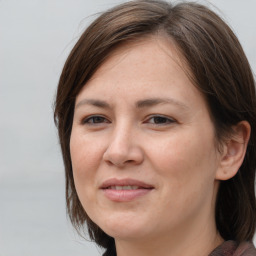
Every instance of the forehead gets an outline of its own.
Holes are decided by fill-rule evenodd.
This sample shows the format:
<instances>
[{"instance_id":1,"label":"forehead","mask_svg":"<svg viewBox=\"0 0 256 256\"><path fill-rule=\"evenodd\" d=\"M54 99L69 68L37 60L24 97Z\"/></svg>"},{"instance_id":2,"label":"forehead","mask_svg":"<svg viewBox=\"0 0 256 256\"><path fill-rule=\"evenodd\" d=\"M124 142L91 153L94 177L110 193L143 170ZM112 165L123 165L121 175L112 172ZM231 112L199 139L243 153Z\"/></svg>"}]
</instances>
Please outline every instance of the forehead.
<instances>
[{"instance_id":1,"label":"forehead","mask_svg":"<svg viewBox=\"0 0 256 256\"><path fill-rule=\"evenodd\" d=\"M101 76L104 71L109 71L113 68L118 68L122 61L126 59L128 55L131 64L132 62L134 66L144 64L143 67L147 67L146 63L151 64L151 69L154 63L155 67L164 61L169 63L171 59L173 68L175 67L183 69L186 73L189 69L185 62L183 57L175 43L174 40L163 35L150 35L144 37L135 39L131 41L123 42L116 47L111 51L106 59L96 70L94 74L91 79Z\"/></svg>"},{"instance_id":2,"label":"forehead","mask_svg":"<svg viewBox=\"0 0 256 256\"><path fill-rule=\"evenodd\" d=\"M93 97L97 96L97 99L103 99L107 97L111 100L123 99L133 99L137 101L144 99L142 98L163 97L170 96L175 98L179 101L199 103L198 98L202 98L201 94L195 86L191 82L187 74L188 69L182 60L182 57L175 44L163 37L154 36L142 39L136 41L123 44L116 48L111 54L96 71L92 77L82 89L77 98L77 102L86 97Z\"/></svg>"}]
</instances>

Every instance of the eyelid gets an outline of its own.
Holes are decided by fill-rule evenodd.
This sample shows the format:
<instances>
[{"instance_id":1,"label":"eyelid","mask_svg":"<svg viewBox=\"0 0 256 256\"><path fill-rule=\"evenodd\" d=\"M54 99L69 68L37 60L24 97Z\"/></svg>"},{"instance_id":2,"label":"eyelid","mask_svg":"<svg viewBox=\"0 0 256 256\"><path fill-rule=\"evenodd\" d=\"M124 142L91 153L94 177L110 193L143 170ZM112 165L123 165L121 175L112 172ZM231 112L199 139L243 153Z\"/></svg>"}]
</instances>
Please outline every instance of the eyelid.
<instances>
[{"instance_id":1,"label":"eyelid","mask_svg":"<svg viewBox=\"0 0 256 256\"><path fill-rule=\"evenodd\" d=\"M158 126L171 125L169 124L178 123L176 122L178 121L173 118L165 115L159 114L155 114L148 116L145 122L146 122L153 125ZM165 119L169 122L163 123L153 123L149 122L150 119L155 118L159 118L157 117Z\"/></svg>"},{"instance_id":2,"label":"eyelid","mask_svg":"<svg viewBox=\"0 0 256 256\"><path fill-rule=\"evenodd\" d=\"M104 115L100 115L95 114L91 115L85 117L81 119L81 124L84 125L99 125L107 123L110 123L110 122ZM101 118L107 120L107 122L106 121L97 123L96 121L96 123L92 122L90 122L88 121L93 119L94 118Z\"/></svg>"},{"instance_id":3,"label":"eyelid","mask_svg":"<svg viewBox=\"0 0 256 256\"><path fill-rule=\"evenodd\" d=\"M156 126L165 126L170 125L177 122L178 121L169 116L164 115L160 114L152 114L148 116L147 116L144 122L143 120L143 124L144 123ZM92 125L92 126L96 125L100 125L108 123L111 123L108 118L103 115L99 114L92 114L81 119L80 123L83 125ZM160 123L154 122L150 122L151 118L152 120L154 118L161 118L166 121L164 122L158 122ZM89 121L94 119L92 118L101 118L103 119L102 122L91 122Z\"/></svg>"}]
</instances>

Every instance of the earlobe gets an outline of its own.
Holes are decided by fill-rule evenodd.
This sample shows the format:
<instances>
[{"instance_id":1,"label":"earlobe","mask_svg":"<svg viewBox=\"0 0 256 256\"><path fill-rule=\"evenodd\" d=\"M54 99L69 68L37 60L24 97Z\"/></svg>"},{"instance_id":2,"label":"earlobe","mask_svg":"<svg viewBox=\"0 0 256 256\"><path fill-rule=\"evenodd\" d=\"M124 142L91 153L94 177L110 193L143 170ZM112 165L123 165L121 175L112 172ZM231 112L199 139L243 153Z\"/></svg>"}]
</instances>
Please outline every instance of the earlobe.
<instances>
[{"instance_id":1,"label":"earlobe","mask_svg":"<svg viewBox=\"0 0 256 256\"><path fill-rule=\"evenodd\" d=\"M216 180L226 180L230 179L235 176L243 162L247 148L248 142L250 137L251 129L251 128L250 124L246 121L242 121L233 127L233 133L229 139L225 142L221 156L219 167L217 170L216 175Z\"/></svg>"}]
</instances>

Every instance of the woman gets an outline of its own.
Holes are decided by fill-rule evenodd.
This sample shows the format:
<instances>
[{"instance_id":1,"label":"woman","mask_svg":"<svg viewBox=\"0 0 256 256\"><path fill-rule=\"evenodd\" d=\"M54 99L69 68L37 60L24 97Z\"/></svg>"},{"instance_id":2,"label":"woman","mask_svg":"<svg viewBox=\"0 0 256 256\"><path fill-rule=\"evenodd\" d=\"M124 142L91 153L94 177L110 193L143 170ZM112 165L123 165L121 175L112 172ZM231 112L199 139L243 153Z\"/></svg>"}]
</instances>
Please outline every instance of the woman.
<instances>
[{"instance_id":1,"label":"woman","mask_svg":"<svg viewBox=\"0 0 256 256\"><path fill-rule=\"evenodd\" d=\"M254 188L256 160L255 155L256 99L253 75L244 53L236 37L227 25L214 13L205 7L194 3L182 3L175 5L162 1L143 0L124 3L104 13L90 25L80 38L67 59L60 78L56 99L55 114L66 172L66 196L68 212L73 225L79 230L86 222L91 239L106 250L105 255L191 255L256 255L256 251L251 242L254 234L256 209Z\"/></svg>"}]
</instances>

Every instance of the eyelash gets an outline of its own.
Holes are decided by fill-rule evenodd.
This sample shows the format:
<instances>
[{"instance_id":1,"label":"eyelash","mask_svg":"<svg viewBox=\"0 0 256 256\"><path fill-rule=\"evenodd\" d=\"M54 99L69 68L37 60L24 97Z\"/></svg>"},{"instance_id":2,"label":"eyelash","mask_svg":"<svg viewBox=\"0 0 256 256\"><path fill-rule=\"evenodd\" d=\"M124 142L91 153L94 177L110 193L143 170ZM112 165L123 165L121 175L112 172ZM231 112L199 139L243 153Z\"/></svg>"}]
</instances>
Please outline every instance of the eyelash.
<instances>
[{"instance_id":1,"label":"eyelash","mask_svg":"<svg viewBox=\"0 0 256 256\"><path fill-rule=\"evenodd\" d=\"M155 115L153 116L152 116L145 121L149 123L150 123L150 124L158 126L160 125L164 126L162 125L168 125L176 122L177 121L172 118L161 115ZM153 122L150 122L148 121L152 119L155 119L155 122L151 123ZM156 123L156 119L158 119L158 121L166 121L164 122Z\"/></svg>"},{"instance_id":2,"label":"eyelash","mask_svg":"<svg viewBox=\"0 0 256 256\"><path fill-rule=\"evenodd\" d=\"M162 126L171 124L176 122L177 121L173 119L162 115L153 115L155 116L151 116L144 121L143 123L148 123L157 126L161 125ZM94 116L90 116L82 120L82 124L93 125L99 125L105 123L110 123L110 121L103 116L97 115L92 115ZM153 118L155 122L150 122ZM97 119L101 119L99 120L97 122ZM158 119L158 124L157 122Z\"/></svg>"},{"instance_id":3,"label":"eyelash","mask_svg":"<svg viewBox=\"0 0 256 256\"><path fill-rule=\"evenodd\" d=\"M82 124L95 125L105 123L110 123L110 121L108 121L104 116L96 115L92 115L94 116L90 116L82 120ZM95 119L97 118L100 119L104 122L98 122L96 121L95 123Z\"/></svg>"}]
</instances>

